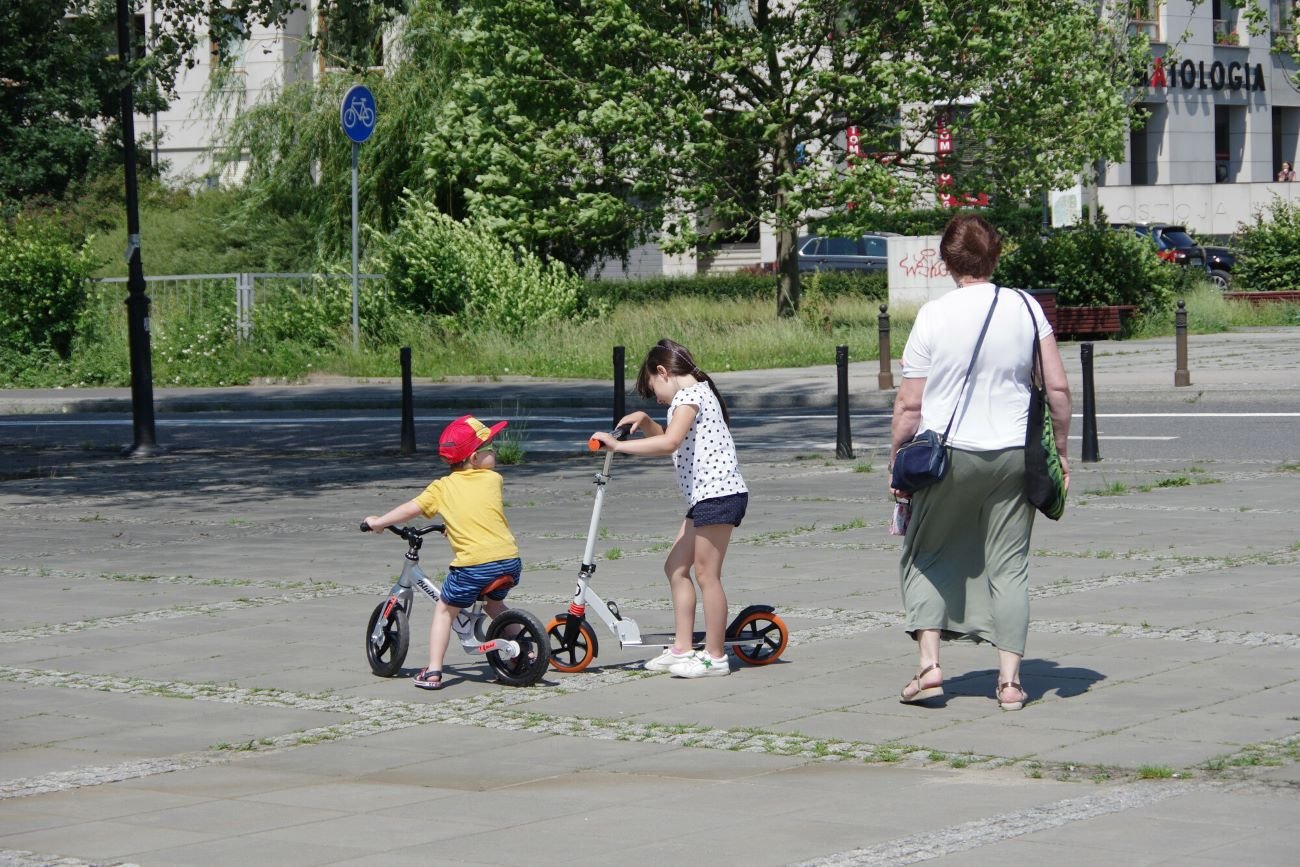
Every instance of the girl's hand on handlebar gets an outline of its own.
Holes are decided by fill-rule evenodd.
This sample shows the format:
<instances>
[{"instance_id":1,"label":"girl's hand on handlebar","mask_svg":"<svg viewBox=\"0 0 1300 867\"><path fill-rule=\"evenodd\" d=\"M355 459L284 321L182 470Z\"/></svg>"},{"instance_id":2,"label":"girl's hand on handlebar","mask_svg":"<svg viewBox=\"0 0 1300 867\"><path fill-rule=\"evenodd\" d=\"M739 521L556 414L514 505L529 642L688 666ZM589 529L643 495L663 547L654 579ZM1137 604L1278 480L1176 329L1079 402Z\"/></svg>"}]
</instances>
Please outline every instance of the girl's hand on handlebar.
<instances>
[{"instance_id":1,"label":"girl's hand on handlebar","mask_svg":"<svg viewBox=\"0 0 1300 867\"><path fill-rule=\"evenodd\" d=\"M608 449L612 451L617 451L617 439L608 432L599 431L593 433L589 439L589 444L594 449Z\"/></svg>"},{"instance_id":2,"label":"girl's hand on handlebar","mask_svg":"<svg viewBox=\"0 0 1300 867\"><path fill-rule=\"evenodd\" d=\"M648 414L643 411L637 411L626 415L617 423L616 427L630 426L629 435L630 436L640 430L643 422L649 420Z\"/></svg>"},{"instance_id":3,"label":"girl's hand on handlebar","mask_svg":"<svg viewBox=\"0 0 1300 867\"><path fill-rule=\"evenodd\" d=\"M367 525L369 530L374 533L382 535L385 531L387 525L381 523L381 517L372 515L363 520L363 524Z\"/></svg>"}]
</instances>

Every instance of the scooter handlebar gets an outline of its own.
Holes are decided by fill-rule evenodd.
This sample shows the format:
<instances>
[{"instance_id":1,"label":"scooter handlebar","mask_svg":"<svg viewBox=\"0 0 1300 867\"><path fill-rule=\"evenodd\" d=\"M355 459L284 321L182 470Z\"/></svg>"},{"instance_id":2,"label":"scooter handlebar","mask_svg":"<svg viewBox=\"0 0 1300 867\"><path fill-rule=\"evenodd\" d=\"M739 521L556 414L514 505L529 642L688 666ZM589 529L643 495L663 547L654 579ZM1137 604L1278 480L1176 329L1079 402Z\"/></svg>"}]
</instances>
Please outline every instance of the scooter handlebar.
<instances>
[{"instance_id":1,"label":"scooter handlebar","mask_svg":"<svg viewBox=\"0 0 1300 867\"><path fill-rule=\"evenodd\" d=\"M618 441L623 441L627 439L631 432L632 427L629 423L617 427L609 433ZM599 439L593 437L589 439L588 446L589 450L593 451L597 451L601 449L602 445Z\"/></svg>"}]
</instances>

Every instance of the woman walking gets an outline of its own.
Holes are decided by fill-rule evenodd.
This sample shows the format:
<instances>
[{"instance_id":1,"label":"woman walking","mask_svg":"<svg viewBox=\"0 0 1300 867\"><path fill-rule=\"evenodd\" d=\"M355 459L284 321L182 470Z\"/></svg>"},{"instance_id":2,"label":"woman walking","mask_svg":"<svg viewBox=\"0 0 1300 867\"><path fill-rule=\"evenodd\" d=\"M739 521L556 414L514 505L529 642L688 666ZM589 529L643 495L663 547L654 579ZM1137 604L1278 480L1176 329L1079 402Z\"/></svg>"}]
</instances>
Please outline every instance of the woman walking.
<instances>
[{"instance_id":1,"label":"woman walking","mask_svg":"<svg viewBox=\"0 0 1300 867\"><path fill-rule=\"evenodd\" d=\"M954 217L944 232L939 251L958 289L922 306L903 353L903 380L894 404L890 466L899 447L923 430L943 431L951 419L949 469L941 481L915 492L893 490L894 496L910 496L912 512L903 545L899 571L908 632L918 642L918 673L902 688L901 701L911 704L944 694L939 655L942 640L992 643L998 649L999 667L995 697L1003 710L1020 710L1028 698L1019 681L1028 625L1028 552L1035 511L1024 495L1025 460L1024 451L1035 325L1040 336L1045 383L1067 488L1069 477L1066 449L1071 411L1069 388L1056 340L1039 304L1026 293L996 287L990 280L1002 249L998 231L981 216Z\"/></svg>"}]
</instances>

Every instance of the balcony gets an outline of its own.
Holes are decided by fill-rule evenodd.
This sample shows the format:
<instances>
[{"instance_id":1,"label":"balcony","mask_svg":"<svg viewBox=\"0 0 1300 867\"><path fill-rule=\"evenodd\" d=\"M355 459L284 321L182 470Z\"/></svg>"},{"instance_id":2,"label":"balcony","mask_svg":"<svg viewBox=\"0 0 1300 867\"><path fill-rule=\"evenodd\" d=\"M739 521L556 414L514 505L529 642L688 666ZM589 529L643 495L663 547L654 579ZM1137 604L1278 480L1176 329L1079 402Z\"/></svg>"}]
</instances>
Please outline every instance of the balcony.
<instances>
[{"instance_id":1,"label":"balcony","mask_svg":"<svg viewBox=\"0 0 1300 867\"><path fill-rule=\"evenodd\" d=\"M1237 29L1237 21L1229 19L1213 19L1213 40L1215 45L1226 46L1238 46L1242 44L1242 39Z\"/></svg>"}]
</instances>

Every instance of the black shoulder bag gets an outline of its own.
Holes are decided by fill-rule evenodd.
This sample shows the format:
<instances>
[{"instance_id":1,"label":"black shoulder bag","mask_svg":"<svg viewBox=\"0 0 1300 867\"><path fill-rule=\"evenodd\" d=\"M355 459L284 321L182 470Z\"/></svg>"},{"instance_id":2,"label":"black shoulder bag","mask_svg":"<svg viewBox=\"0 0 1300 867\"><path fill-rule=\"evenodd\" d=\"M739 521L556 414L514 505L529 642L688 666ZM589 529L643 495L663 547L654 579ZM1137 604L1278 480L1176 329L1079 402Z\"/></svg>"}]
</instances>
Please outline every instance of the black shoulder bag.
<instances>
[{"instance_id":1,"label":"black shoulder bag","mask_svg":"<svg viewBox=\"0 0 1300 867\"><path fill-rule=\"evenodd\" d=\"M1029 405L1026 426L1025 453L1025 494L1030 503L1051 520L1059 520L1065 508L1066 496L1063 472L1055 438L1050 406L1046 395L1041 348L1036 318L1027 297L1020 292L1033 324L1032 360Z\"/></svg>"},{"instance_id":2,"label":"black shoulder bag","mask_svg":"<svg viewBox=\"0 0 1300 867\"><path fill-rule=\"evenodd\" d=\"M899 447L895 454L891 479L891 488L911 494L941 480L946 474L948 467L948 448L946 444L964 393L998 300L998 287L994 286L994 297L978 338L951 416L945 431L941 436L928 429L916 435L913 439Z\"/></svg>"}]
</instances>

